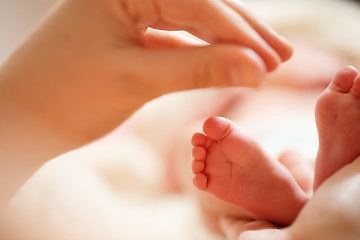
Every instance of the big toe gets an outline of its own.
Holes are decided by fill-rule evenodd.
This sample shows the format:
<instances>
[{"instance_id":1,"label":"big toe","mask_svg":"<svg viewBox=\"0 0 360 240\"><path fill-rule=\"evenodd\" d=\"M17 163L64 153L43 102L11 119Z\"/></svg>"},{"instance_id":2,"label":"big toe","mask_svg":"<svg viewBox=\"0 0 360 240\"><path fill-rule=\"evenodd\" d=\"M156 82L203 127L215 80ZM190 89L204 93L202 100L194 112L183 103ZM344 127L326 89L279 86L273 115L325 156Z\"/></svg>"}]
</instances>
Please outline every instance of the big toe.
<instances>
[{"instance_id":1,"label":"big toe","mask_svg":"<svg viewBox=\"0 0 360 240\"><path fill-rule=\"evenodd\" d=\"M203 130L206 135L210 138L215 141L221 141L231 133L233 129L233 124L230 120L220 117L210 117L204 122L203 126Z\"/></svg>"},{"instance_id":2,"label":"big toe","mask_svg":"<svg viewBox=\"0 0 360 240\"><path fill-rule=\"evenodd\" d=\"M348 93L352 88L354 83L354 80L359 73L357 69L351 66L347 66L338 71L333 80L330 84L329 87L331 90L344 93Z\"/></svg>"}]
</instances>

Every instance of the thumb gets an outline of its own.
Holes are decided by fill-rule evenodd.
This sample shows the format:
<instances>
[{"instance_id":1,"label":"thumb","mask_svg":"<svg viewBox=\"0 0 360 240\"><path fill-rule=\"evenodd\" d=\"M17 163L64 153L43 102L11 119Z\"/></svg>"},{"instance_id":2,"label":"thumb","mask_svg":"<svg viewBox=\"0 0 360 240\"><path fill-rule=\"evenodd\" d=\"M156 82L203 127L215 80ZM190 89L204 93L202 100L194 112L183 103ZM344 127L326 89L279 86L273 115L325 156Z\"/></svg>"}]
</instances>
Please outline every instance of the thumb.
<instances>
[{"instance_id":1,"label":"thumb","mask_svg":"<svg viewBox=\"0 0 360 240\"><path fill-rule=\"evenodd\" d=\"M160 95L171 92L200 88L230 86L258 87L261 82L266 71L265 65L259 56L250 49L233 45L226 45L217 45L177 49L150 50L140 49L133 52L134 56L128 56L126 63L126 70L132 77L140 82L140 85L147 86L148 90Z\"/></svg>"}]
</instances>

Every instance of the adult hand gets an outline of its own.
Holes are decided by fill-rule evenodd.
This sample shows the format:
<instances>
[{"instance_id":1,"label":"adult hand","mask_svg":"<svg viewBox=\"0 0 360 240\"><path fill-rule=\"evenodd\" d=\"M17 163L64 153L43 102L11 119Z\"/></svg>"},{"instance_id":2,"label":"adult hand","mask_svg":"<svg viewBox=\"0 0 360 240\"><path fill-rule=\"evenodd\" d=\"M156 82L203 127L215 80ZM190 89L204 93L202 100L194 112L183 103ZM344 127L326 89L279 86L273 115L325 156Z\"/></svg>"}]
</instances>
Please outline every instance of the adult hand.
<instances>
[{"instance_id":1,"label":"adult hand","mask_svg":"<svg viewBox=\"0 0 360 240\"><path fill-rule=\"evenodd\" d=\"M18 110L36 118L34 122L40 121L45 126L60 134L69 143L80 145L99 137L121 123L146 102L163 94L176 91L215 86L257 86L264 71L263 62L270 71L277 67L281 59L286 60L291 54L291 48L287 42L252 16L240 2L213 0L109 0L102 1L90 0L62 0L46 20L37 30L11 57L2 67L1 73L0 104L7 105L1 109L4 113ZM151 30L144 32L148 27L170 30L184 29L212 45L205 46L167 32ZM243 46L251 48L256 54Z\"/></svg>"},{"instance_id":2,"label":"adult hand","mask_svg":"<svg viewBox=\"0 0 360 240\"><path fill-rule=\"evenodd\" d=\"M360 227L359 223L360 213L359 205L360 197L360 191L359 187L360 181L360 157L353 162L337 172L320 186L311 199L305 206L298 217L290 227L281 229L270 223L262 220L250 220L227 218L222 219L222 227L227 239L238 240L269 240L273 239L282 240L295 240L299 239L304 240L332 240L345 239L354 240L359 239L360 233Z\"/></svg>"},{"instance_id":3,"label":"adult hand","mask_svg":"<svg viewBox=\"0 0 360 240\"><path fill-rule=\"evenodd\" d=\"M213 0L61 0L45 20L0 68L0 162L1 188L17 189L37 169L47 160L67 151L81 146L109 132L124 121L147 101L170 92L214 86L257 86L266 68L270 71L276 68L281 60L285 60L291 56L291 48L287 42L252 16L240 2ZM166 30L186 30L202 40L195 41L166 32L160 32L147 27ZM2 195L6 198L8 194L4 190ZM9 182L17 187L9 187Z\"/></svg>"}]
</instances>

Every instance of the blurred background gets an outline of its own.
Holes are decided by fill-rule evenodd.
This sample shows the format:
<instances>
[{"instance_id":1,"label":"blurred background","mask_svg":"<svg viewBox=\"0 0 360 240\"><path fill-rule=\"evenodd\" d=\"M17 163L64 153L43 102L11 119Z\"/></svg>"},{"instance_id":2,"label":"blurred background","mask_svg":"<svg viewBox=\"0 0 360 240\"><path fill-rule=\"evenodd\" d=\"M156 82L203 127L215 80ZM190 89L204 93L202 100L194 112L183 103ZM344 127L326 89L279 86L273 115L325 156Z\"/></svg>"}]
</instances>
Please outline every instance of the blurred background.
<instances>
[{"instance_id":1,"label":"blurred background","mask_svg":"<svg viewBox=\"0 0 360 240\"><path fill-rule=\"evenodd\" d=\"M0 0L0 63L4 61L5 59L13 50L31 31L47 12L52 5L57 1L55 0L32 0L28 1L24 0Z\"/></svg>"}]
</instances>

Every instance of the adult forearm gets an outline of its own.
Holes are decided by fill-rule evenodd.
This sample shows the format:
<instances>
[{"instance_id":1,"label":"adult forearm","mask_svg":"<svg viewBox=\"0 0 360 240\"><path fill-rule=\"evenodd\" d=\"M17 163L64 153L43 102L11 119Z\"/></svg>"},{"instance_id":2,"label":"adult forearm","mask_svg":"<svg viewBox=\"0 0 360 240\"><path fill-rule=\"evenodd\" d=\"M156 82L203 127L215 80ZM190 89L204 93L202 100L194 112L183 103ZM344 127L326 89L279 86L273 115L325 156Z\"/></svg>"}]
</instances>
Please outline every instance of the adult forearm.
<instances>
[{"instance_id":1,"label":"adult forearm","mask_svg":"<svg viewBox=\"0 0 360 240\"><path fill-rule=\"evenodd\" d=\"M12 81L14 77L25 79L29 77L28 72L21 72L21 70L15 72L10 69L10 65L4 65L0 71L0 193L0 209L2 209L23 184L48 160L75 147L73 143L68 143L61 138L60 133L55 130L53 125L49 124L48 119L43 119L41 115L36 110L31 108L25 92L31 92L31 89L27 89L22 86L16 81Z\"/></svg>"}]
</instances>

